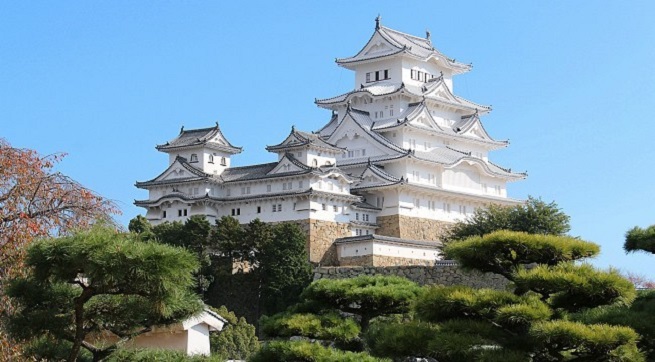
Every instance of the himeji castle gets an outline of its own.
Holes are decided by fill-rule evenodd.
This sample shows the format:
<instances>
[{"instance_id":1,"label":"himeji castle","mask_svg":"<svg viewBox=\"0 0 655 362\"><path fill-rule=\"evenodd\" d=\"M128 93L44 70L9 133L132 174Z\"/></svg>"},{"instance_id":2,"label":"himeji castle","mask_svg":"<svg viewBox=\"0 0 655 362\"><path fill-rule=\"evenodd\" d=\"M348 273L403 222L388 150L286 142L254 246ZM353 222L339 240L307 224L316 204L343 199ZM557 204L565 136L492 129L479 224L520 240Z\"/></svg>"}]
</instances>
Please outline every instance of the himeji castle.
<instances>
[{"instance_id":1,"label":"himeji castle","mask_svg":"<svg viewBox=\"0 0 655 362\"><path fill-rule=\"evenodd\" d=\"M207 128L181 130L177 137L155 148L169 155L169 167L153 180L135 183L137 187L150 191L148 199L134 202L147 210L146 217L153 224L184 220L193 215L205 215L211 222L227 214L245 224L257 218L265 222L291 221L300 225L307 234L310 261L316 264L350 266L429 265L440 259L440 235L448 225L490 204L512 205L521 202L507 197L506 184L527 177L495 164L489 158L489 152L508 146L508 142L491 138L480 120L491 108L455 95L453 86L454 76L470 71L472 67L445 56L432 45L429 31L424 38L410 35L382 26L378 16L373 34L360 51L352 57L336 59L337 65L354 71L354 90L331 98L317 99L315 104L332 112L329 121L319 130L304 132L292 127L287 137L277 144L265 147L267 151L277 154L277 162L232 168L232 157L242 152L241 148L232 144L217 125Z\"/></svg>"}]
</instances>

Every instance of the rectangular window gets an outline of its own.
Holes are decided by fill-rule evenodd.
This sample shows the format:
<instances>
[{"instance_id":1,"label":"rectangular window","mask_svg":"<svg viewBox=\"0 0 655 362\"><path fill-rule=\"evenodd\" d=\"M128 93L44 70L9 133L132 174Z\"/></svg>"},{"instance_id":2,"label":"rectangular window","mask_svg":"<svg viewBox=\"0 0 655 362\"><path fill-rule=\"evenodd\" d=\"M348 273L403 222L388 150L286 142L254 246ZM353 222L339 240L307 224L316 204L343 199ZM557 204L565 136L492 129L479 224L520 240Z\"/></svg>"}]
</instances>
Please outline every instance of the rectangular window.
<instances>
[{"instance_id":1,"label":"rectangular window","mask_svg":"<svg viewBox=\"0 0 655 362\"><path fill-rule=\"evenodd\" d=\"M327 210L327 205L326 204L322 204L322 210L325 211Z\"/></svg>"},{"instance_id":2,"label":"rectangular window","mask_svg":"<svg viewBox=\"0 0 655 362\"><path fill-rule=\"evenodd\" d=\"M333 205L333 210L334 212L338 212L338 206L337 205Z\"/></svg>"},{"instance_id":3,"label":"rectangular window","mask_svg":"<svg viewBox=\"0 0 655 362\"><path fill-rule=\"evenodd\" d=\"M283 190L287 190L287 183L285 183L287 182L283 183Z\"/></svg>"},{"instance_id":4,"label":"rectangular window","mask_svg":"<svg viewBox=\"0 0 655 362\"><path fill-rule=\"evenodd\" d=\"M278 205L274 204L272 206L272 212L277 212L277 206Z\"/></svg>"},{"instance_id":5,"label":"rectangular window","mask_svg":"<svg viewBox=\"0 0 655 362\"><path fill-rule=\"evenodd\" d=\"M257 212L258 214L261 213L261 206L257 206Z\"/></svg>"},{"instance_id":6,"label":"rectangular window","mask_svg":"<svg viewBox=\"0 0 655 362\"><path fill-rule=\"evenodd\" d=\"M289 189L287 190L291 190L292 188L292 182L288 182L287 188Z\"/></svg>"},{"instance_id":7,"label":"rectangular window","mask_svg":"<svg viewBox=\"0 0 655 362\"><path fill-rule=\"evenodd\" d=\"M178 211L178 217L181 217L182 215L182 211L180 208Z\"/></svg>"},{"instance_id":8,"label":"rectangular window","mask_svg":"<svg viewBox=\"0 0 655 362\"><path fill-rule=\"evenodd\" d=\"M187 216L187 209L184 209L183 211L183 215L186 216Z\"/></svg>"},{"instance_id":9,"label":"rectangular window","mask_svg":"<svg viewBox=\"0 0 655 362\"><path fill-rule=\"evenodd\" d=\"M459 208L460 214L465 215L467 211L466 206L464 205L460 205Z\"/></svg>"},{"instance_id":10,"label":"rectangular window","mask_svg":"<svg viewBox=\"0 0 655 362\"><path fill-rule=\"evenodd\" d=\"M198 195L199 191L199 190L198 188L194 188L193 193L194 195Z\"/></svg>"},{"instance_id":11,"label":"rectangular window","mask_svg":"<svg viewBox=\"0 0 655 362\"><path fill-rule=\"evenodd\" d=\"M448 203L443 203L443 208L444 212L449 213L450 213L450 204Z\"/></svg>"},{"instance_id":12,"label":"rectangular window","mask_svg":"<svg viewBox=\"0 0 655 362\"><path fill-rule=\"evenodd\" d=\"M278 204L277 206L278 212L281 212L282 210L282 204Z\"/></svg>"},{"instance_id":13,"label":"rectangular window","mask_svg":"<svg viewBox=\"0 0 655 362\"><path fill-rule=\"evenodd\" d=\"M384 79L389 79L389 70L387 69L388 70L384 70Z\"/></svg>"},{"instance_id":14,"label":"rectangular window","mask_svg":"<svg viewBox=\"0 0 655 362\"><path fill-rule=\"evenodd\" d=\"M359 218L359 213L356 213L356 219L358 222Z\"/></svg>"},{"instance_id":15,"label":"rectangular window","mask_svg":"<svg viewBox=\"0 0 655 362\"><path fill-rule=\"evenodd\" d=\"M298 184L300 189L304 188L303 187L303 181L299 181L299 183Z\"/></svg>"},{"instance_id":16,"label":"rectangular window","mask_svg":"<svg viewBox=\"0 0 655 362\"><path fill-rule=\"evenodd\" d=\"M416 70L413 70L412 68L411 73L411 79L416 79Z\"/></svg>"},{"instance_id":17,"label":"rectangular window","mask_svg":"<svg viewBox=\"0 0 655 362\"><path fill-rule=\"evenodd\" d=\"M378 81L380 80L380 71L376 71L375 74L375 80Z\"/></svg>"},{"instance_id":18,"label":"rectangular window","mask_svg":"<svg viewBox=\"0 0 655 362\"><path fill-rule=\"evenodd\" d=\"M296 210L296 204L294 201L293 206L293 210Z\"/></svg>"},{"instance_id":19,"label":"rectangular window","mask_svg":"<svg viewBox=\"0 0 655 362\"><path fill-rule=\"evenodd\" d=\"M167 216L167 212L165 211L163 211L163 218L166 218Z\"/></svg>"},{"instance_id":20,"label":"rectangular window","mask_svg":"<svg viewBox=\"0 0 655 362\"><path fill-rule=\"evenodd\" d=\"M366 82L371 82L371 73L369 72L370 73L366 73Z\"/></svg>"},{"instance_id":21,"label":"rectangular window","mask_svg":"<svg viewBox=\"0 0 655 362\"><path fill-rule=\"evenodd\" d=\"M271 185L269 184L265 187L267 188L267 192L271 192Z\"/></svg>"},{"instance_id":22,"label":"rectangular window","mask_svg":"<svg viewBox=\"0 0 655 362\"><path fill-rule=\"evenodd\" d=\"M369 232L371 231L367 230L366 231L366 235L369 235Z\"/></svg>"},{"instance_id":23,"label":"rectangular window","mask_svg":"<svg viewBox=\"0 0 655 362\"><path fill-rule=\"evenodd\" d=\"M232 189L228 188L226 190L226 196L231 196L231 190Z\"/></svg>"},{"instance_id":24,"label":"rectangular window","mask_svg":"<svg viewBox=\"0 0 655 362\"><path fill-rule=\"evenodd\" d=\"M356 235L359 236L361 235L361 229L356 229Z\"/></svg>"}]
</instances>

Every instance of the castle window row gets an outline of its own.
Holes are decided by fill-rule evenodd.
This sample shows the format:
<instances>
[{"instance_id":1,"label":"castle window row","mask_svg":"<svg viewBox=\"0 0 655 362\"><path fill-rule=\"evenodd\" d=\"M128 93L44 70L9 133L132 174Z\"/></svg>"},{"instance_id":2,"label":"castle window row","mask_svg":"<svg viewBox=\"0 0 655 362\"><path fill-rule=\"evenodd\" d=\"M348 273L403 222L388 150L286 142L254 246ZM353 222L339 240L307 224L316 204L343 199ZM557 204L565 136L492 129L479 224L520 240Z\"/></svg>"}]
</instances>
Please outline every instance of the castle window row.
<instances>
[{"instance_id":1,"label":"castle window row","mask_svg":"<svg viewBox=\"0 0 655 362\"><path fill-rule=\"evenodd\" d=\"M429 73L413 69L411 71L411 79L416 80L423 82L426 82L434 78L436 78L435 76Z\"/></svg>"},{"instance_id":2,"label":"castle window row","mask_svg":"<svg viewBox=\"0 0 655 362\"><path fill-rule=\"evenodd\" d=\"M389 71L390 70L386 69L384 70L380 70L366 73L366 82L368 83L382 80L386 80L390 79L389 75Z\"/></svg>"}]
</instances>

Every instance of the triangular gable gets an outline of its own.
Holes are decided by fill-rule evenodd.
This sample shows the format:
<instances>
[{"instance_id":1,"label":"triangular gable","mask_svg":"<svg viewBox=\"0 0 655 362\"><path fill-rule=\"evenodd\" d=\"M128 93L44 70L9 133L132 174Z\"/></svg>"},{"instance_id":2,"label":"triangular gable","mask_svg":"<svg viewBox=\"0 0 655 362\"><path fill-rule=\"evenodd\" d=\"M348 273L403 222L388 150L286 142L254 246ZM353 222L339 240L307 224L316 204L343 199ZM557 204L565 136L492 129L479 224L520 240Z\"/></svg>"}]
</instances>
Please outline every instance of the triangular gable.
<instances>
[{"instance_id":1,"label":"triangular gable","mask_svg":"<svg viewBox=\"0 0 655 362\"><path fill-rule=\"evenodd\" d=\"M476 138L488 141L496 142L486 131L477 115L473 115L463 124L456 129L456 130L460 135L473 138Z\"/></svg>"},{"instance_id":2,"label":"triangular gable","mask_svg":"<svg viewBox=\"0 0 655 362\"><path fill-rule=\"evenodd\" d=\"M182 159L178 157L167 169L158 176L149 182L161 181L176 180L188 179L208 176L203 172L187 164Z\"/></svg>"},{"instance_id":3,"label":"triangular gable","mask_svg":"<svg viewBox=\"0 0 655 362\"><path fill-rule=\"evenodd\" d=\"M477 158L469 157L464 157L451 165L445 166L445 169L449 169L454 171L465 172L476 172L481 175L495 177L515 178L519 176L503 170L500 170L504 172L497 172L491 168L489 164L482 160Z\"/></svg>"},{"instance_id":4,"label":"triangular gable","mask_svg":"<svg viewBox=\"0 0 655 362\"><path fill-rule=\"evenodd\" d=\"M426 97L438 99L453 103L461 103L456 96L452 93L443 80L439 80L436 84L429 87L424 91L423 95Z\"/></svg>"},{"instance_id":5,"label":"triangular gable","mask_svg":"<svg viewBox=\"0 0 655 362\"><path fill-rule=\"evenodd\" d=\"M365 46L359 55L368 57L379 56L389 53L396 52L399 48L392 44L386 39L376 32L374 35Z\"/></svg>"},{"instance_id":6,"label":"triangular gable","mask_svg":"<svg viewBox=\"0 0 655 362\"><path fill-rule=\"evenodd\" d=\"M360 178L363 179L355 187L369 187L385 185L391 184L399 182L399 180L392 176L387 174L384 172L371 165L361 174Z\"/></svg>"},{"instance_id":7,"label":"triangular gable","mask_svg":"<svg viewBox=\"0 0 655 362\"><path fill-rule=\"evenodd\" d=\"M408 116L410 124L416 126L427 129L437 131L443 131L443 130L434 119L430 113L424 105L422 105L412 114Z\"/></svg>"},{"instance_id":8,"label":"triangular gable","mask_svg":"<svg viewBox=\"0 0 655 362\"><path fill-rule=\"evenodd\" d=\"M353 140L358 139L360 143L365 143L368 154L362 157L368 157L378 155L396 154L402 151L381 135L375 133L366 128L354 119L349 111L332 134L326 141L339 147L343 147L352 149Z\"/></svg>"},{"instance_id":9,"label":"triangular gable","mask_svg":"<svg viewBox=\"0 0 655 362\"><path fill-rule=\"evenodd\" d=\"M270 171L267 174L271 175L272 174L284 173L302 171L310 169L306 166L302 167L297 160L291 159L289 155L285 154L280 160L276 166Z\"/></svg>"}]
</instances>

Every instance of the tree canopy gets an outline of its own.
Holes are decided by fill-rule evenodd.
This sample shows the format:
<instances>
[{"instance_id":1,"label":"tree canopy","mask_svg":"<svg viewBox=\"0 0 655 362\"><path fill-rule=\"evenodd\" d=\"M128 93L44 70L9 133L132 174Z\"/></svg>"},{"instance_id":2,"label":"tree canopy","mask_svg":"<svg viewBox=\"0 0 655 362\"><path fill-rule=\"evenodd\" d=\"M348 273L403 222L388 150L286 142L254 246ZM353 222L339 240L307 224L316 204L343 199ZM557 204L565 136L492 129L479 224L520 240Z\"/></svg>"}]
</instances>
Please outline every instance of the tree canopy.
<instances>
[{"instance_id":1,"label":"tree canopy","mask_svg":"<svg viewBox=\"0 0 655 362\"><path fill-rule=\"evenodd\" d=\"M507 230L524 232L534 234L564 235L570 231L570 217L563 212L555 202L547 203L538 198L530 197L525 202L514 206L506 206L490 204L485 208L480 208L464 220L456 222L445 234L444 241L462 240L472 236L481 236L499 230Z\"/></svg>"},{"instance_id":2,"label":"tree canopy","mask_svg":"<svg viewBox=\"0 0 655 362\"><path fill-rule=\"evenodd\" d=\"M12 312L12 308L3 292L6 278L12 275L19 274L23 271L22 262L25 246L30 244L35 238L61 235L77 228L85 227L99 220L110 220L111 215L119 212L118 207L112 202L105 199L67 176L55 171L55 167L66 155L61 153L43 156L32 150L12 147L8 142L0 138L0 316ZM0 359L13 359L12 355L17 354L19 345L13 341L8 340L4 332L4 328L0 328Z\"/></svg>"},{"instance_id":3,"label":"tree canopy","mask_svg":"<svg viewBox=\"0 0 655 362\"><path fill-rule=\"evenodd\" d=\"M641 251L655 254L655 225L652 225L644 229L636 226L628 231L625 238L624 249L627 252L632 252Z\"/></svg>"},{"instance_id":4,"label":"tree canopy","mask_svg":"<svg viewBox=\"0 0 655 362\"><path fill-rule=\"evenodd\" d=\"M41 240L29 245L25 262L27 269L26 276L12 279L6 292L18 305L16 312L10 316L8 324L10 334L20 340L31 341L43 336L65 342L69 361L75 361L83 347L97 359L105 357L126 341L140 334L150 331L153 326L172 323L202 310L203 304L190 290L194 283L192 274L199 266L194 256L182 249L139 240L135 234L118 232L111 227L96 226L89 230L77 232L68 236ZM95 345L89 337L96 336L102 332L110 333L118 338L118 342L108 346Z\"/></svg>"}]
</instances>

